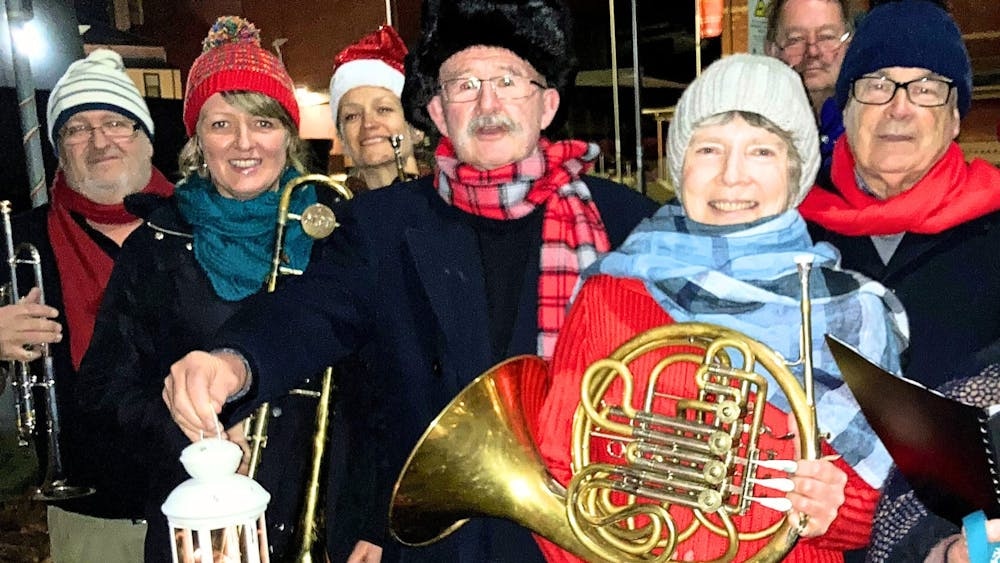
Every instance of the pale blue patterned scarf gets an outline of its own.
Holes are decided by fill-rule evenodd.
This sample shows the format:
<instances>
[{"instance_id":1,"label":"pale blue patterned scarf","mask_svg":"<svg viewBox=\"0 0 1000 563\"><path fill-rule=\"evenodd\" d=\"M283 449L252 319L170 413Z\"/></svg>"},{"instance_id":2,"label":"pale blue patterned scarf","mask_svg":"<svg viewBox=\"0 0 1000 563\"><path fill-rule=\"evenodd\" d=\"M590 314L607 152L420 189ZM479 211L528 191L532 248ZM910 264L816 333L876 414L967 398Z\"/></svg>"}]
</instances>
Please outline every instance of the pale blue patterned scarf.
<instances>
[{"instance_id":1,"label":"pale blue patterned scarf","mask_svg":"<svg viewBox=\"0 0 1000 563\"><path fill-rule=\"evenodd\" d=\"M833 446L866 482L876 489L882 484L893 461L868 424L842 378L823 337L829 332L855 347L863 354L891 372L900 373L899 355L907 346L908 326L901 302L880 284L856 273L840 270L840 254L827 243L813 244L800 214L794 210L747 225L716 227L699 224L685 217L682 207L667 205L637 227L619 249L598 260L581 277L598 274L641 279L651 295L676 322L698 321L717 324L739 331L770 346L788 360L800 357L800 285L795 258L805 254L814 259L810 282L815 393L818 424ZM790 410L775 381L769 387L769 401L786 412ZM792 369L801 382L801 367Z\"/></svg>"},{"instance_id":2,"label":"pale blue patterned scarf","mask_svg":"<svg viewBox=\"0 0 1000 563\"><path fill-rule=\"evenodd\" d=\"M218 296L227 301L238 301L260 291L270 271L274 247L279 192L268 191L251 200L243 201L221 196L209 180L193 176L177 185L175 195L181 215L192 225L195 257L208 276ZM307 266L312 248L312 240L303 231L298 221L289 221L285 233L284 252L289 260L288 266L302 270ZM291 212L300 213L309 205L316 202L315 190L311 185L295 190L290 207ZM278 183L282 186L300 174L293 169L287 168Z\"/></svg>"}]
</instances>

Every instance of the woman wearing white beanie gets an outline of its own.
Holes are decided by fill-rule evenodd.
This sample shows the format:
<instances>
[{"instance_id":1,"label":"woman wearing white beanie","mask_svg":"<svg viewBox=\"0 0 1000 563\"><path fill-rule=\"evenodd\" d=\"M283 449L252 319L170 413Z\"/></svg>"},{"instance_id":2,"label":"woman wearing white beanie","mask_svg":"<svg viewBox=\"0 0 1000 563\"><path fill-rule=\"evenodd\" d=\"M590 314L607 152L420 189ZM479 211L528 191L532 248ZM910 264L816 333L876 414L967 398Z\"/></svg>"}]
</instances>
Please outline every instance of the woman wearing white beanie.
<instances>
[{"instance_id":1,"label":"woman wearing white beanie","mask_svg":"<svg viewBox=\"0 0 1000 563\"><path fill-rule=\"evenodd\" d=\"M889 469L890 458L858 411L823 340L828 332L860 348L863 354L892 371L899 371L899 354L906 346L906 320L900 303L879 284L840 268L837 252L829 245L813 245L796 207L811 187L819 164L818 136L809 103L798 75L780 61L760 55L733 55L713 64L683 93L670 129L668 162L681 205L669 204L636 228L621 247L598 261L582 274L582 283L558 340L550 372L550 385L535 434L544 460L557 480L573 489L582 463L570 464L570 426L579 408L584 372L635 336L662 325L691 321L711 323L741 332L790 359L800 357L801 293L796 259L805 255L812 261L811 287L813 371L819 442L824 459L803 462L795 440L783 439L793 428L785 398L769 375L760 446L762 457L798 461L792 474L757 469L757 477L777 477L790 487L783 492L752 485L748 497L786 497L791 508L784 513L754 502L746 512L732 510L732 520L740 531L762 530L785 522L785 532L801 538L784 561L843 562L842 551L866 544L878 488ZM630 363L636 391L625 390L620 377L609 386L602 408L649 410L672 417L679 409L676 397L694 398L691 360L657 366L653 408L644 403L654 363L663 358L662 348ZM663 503L674 520L662 529L693 532L674 546L673 559L743 561L760 552L770 538L730 541L692 520L692 512L676 503ZM609 440L607 425L596 421L604 436L590 437L587 463L631 464L624 452L628 440ZM728 450L719 458L736 489L750 470L745 462L733 461ZM729 488L720 511L703 510L699 516L722 527L733 494ZM573 556L547 543L545 551L550 561L574 560ZM630 522L636 536L653 517ZM664 463L661 455L639 454L654 465ZM627 526L624 519L595 534ZM724 424L712 414L701 414L708 423ZM678 490L670 482L651 487ZM801 382L802 367L791 370ZM633 545L649 538L629 537Z\"/></svg>"}]
</instances>

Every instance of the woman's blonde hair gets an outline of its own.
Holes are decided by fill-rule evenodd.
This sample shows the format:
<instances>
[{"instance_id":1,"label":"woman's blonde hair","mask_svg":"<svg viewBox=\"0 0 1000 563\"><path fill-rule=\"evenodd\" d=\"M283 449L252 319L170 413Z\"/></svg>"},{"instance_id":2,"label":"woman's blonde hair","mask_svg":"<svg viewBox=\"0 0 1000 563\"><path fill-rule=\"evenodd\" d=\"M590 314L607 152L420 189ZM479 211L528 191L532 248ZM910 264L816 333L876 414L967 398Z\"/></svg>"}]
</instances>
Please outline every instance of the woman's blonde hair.
<instances>
[{"instance_id":1,"label":"woman's blonde hair","mask_svg":"<svg viewBox=\"0 0 1000 563\"><path fill-rule=\"evenodd\" d=\"M221 92L224 100L231 105L254 116L277 119L288 133L286 152L287 164L301 173L306 173L309 167L309 153L303 140L299 138L298 129L285 109L274 99L258 92L238 91ZM195 131L182 148L178 157L179 169L183 178L187 179L196 174L203 178L208 178L209 174L200 145L197 126Z\"/></svg>"}]
</instances>

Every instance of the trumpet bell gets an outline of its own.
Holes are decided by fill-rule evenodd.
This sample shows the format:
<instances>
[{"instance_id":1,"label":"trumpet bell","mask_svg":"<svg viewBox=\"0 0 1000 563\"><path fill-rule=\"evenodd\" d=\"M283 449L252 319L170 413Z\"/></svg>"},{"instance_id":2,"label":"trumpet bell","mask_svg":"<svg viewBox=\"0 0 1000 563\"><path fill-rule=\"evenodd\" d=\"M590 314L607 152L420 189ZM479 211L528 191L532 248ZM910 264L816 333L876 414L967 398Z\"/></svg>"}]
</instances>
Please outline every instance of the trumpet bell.
<instances>
[{"instance_id":1,"label":"trumpet bell","mask_svg":"<svg viewBox=\"0 0 1000 563\"><path fill-rule=\"evenodd\" d=\"M35 500L48 502L65 500L87 496L95 492L95 488L84 486L76 486L69 484L64 480L58 480L44 484L38 488L32 498Z\"/></svg>"}]
</instances>

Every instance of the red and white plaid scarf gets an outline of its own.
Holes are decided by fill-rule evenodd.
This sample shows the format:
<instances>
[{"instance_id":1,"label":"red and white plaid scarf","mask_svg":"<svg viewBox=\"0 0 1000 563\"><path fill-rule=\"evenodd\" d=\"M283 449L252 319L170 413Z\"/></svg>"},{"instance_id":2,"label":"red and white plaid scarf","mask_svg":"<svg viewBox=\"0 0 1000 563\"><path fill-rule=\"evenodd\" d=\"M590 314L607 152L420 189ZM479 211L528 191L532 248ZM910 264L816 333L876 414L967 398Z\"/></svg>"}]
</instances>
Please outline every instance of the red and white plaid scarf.
<instances>
[{"instance_id":1,"label":"red and white plaid scarf","mask_svg":"<svg viewBox=\"0 0 1000 563\"><path fill-rule=\"evenodd\" d=\"M541 205L545 206L543 221L538 288L538 355L551 359L558 333L564 322L569 301L581 271L595 261L598 255L611 249L605 228L587 186L578 176L590 169L599 151L596 145L574 140L551 142L543 138L539 140L538 151L523 160L492 170L482 171L458 162L453 146L448 138L443 138L436 151L438 171L434 182L442 198L463 211L490 219L507 220L525 217Z\"/></svg>"}]
</instances>

